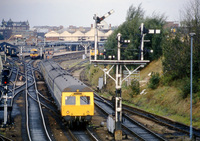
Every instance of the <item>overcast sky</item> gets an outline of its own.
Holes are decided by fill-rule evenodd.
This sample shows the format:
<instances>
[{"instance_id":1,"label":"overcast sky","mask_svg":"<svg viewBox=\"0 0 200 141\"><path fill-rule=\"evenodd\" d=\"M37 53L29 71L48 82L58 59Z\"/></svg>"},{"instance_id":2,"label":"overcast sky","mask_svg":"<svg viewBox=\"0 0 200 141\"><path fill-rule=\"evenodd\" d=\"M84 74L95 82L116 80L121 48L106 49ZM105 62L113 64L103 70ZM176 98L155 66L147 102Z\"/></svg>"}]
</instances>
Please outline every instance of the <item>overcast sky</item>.
<instances>
[{"instance_id":1,"label":"overcast sky","mask_svg":"<svg viewBox=\"0 0 200 141\"><path fill-rule=\"evenodd\" d=\"M26 21L28 20L31 27L41 25L59 26L62 25L67 28L69 25L82 26L89 26L94 23L93 16L97 13L100 17L112 9L115 11L112 15L108 17L105 21L113 26L122 24L125 20L128 8L132 5L136 7L142 2L142 8L146 11L145 15L148 16L154 12L162 14L164 13L168 18L167 21L179 21L180 9L184 7L184 6L188 0L0 0L0 23L3 19L7 21L11 18L14 21Z\"/></svg>"}]
</instances>

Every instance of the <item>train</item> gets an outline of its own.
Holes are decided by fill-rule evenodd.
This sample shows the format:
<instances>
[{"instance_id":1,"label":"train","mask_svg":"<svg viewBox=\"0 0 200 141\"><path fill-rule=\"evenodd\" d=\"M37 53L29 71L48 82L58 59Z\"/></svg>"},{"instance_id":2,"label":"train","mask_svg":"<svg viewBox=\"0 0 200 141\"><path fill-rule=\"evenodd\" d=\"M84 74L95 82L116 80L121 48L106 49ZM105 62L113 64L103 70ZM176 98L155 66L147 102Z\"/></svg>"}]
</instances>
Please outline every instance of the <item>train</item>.
<instances>
[{"instance_id":1,"label":"train","mask_svg":"<svg viewBox=\"0 0 200 141\"><path fill-rule=\"evenodd\" d=\"M43 76L49 90L59 110L62 117L67 123L71 127L73 127L81 123L87 124L91 121L93 116L94 116L94 94L92 90L87 86L79 80L74 77L60 66L60 65L55 62L51 60L44 60L40 62L40 70Z\"/></svg>"},{"instance_id":2,"label":"train","mask_svg":"<svg viewBox=\"0 0 200 141\"><path fill-rule=\"evenodd\" d=\"M95 56L95 49L91 49L90 52L91 60L94 60ZM98 56L98 48L96 51L96 55Z\"/></svg>"},{"instance_id":3,"label":"train","mask_svg":"<svg viewBox=\"0 0 200 141\"><path fill-rule=\"evenodd\" d=\"M34 48L35 49L31 49L30 52L30 58L33 59L39 59L40 58L39 51L38 50Z\"/></svg>"},{"instance_id":4,"label":"train","mask_svg":"<svg viewBox=\"0 0 200 141\"><path fill-rule=\"evenodd\" d=\"M93 56L95 56L95 49L91 49L90 51L90 55ZM98 48L96 51L96 55L98 55Z\"/></svg>"}]
</instances>

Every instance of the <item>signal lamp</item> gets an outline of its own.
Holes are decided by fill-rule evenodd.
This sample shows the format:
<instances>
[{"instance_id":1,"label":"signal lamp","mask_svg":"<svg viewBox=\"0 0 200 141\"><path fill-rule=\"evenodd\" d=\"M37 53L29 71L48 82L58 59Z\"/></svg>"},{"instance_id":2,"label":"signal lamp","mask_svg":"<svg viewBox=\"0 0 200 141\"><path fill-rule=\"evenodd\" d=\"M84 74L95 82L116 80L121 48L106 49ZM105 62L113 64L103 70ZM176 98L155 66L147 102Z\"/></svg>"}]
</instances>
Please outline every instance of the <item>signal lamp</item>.
<instances>
[{"instance_id":1,"label":"signal lamp","mask_svg":"<svg viewBox=\"0 0 200 141\"><path fill-rule=\"evenodd\" d=\"M10 72L8 69L4 69L3 71L2 69L2 85L6 86L9 82L9 80L8 76Z\"/></svg>"}]
</instances>

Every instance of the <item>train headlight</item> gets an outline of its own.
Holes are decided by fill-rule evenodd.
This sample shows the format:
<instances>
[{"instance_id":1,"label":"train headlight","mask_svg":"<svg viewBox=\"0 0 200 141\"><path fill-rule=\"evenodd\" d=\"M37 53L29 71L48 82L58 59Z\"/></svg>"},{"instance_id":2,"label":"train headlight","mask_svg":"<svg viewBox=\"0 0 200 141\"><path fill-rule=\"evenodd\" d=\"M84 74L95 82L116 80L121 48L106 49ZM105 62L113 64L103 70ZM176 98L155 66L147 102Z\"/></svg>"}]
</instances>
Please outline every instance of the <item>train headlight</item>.
<instances>
[{"instance_id":1,"label":"train headlight","mask_svg":"<svg viewBox=\"0 0 200 141\"><path fill-rule=\"evenodd\" d=\"M68 111L65 113L69 114L71 112Z\"/></svg>"},{"instance_id":2,"label":"train headlight","mask_svg":"<svg viewBox=\"0 0 200 141\"><path fill-rule=\"evenodd\" d=\"M87 111L87 115L88 114L91 112Z\"/></svg>"}]
</instances>

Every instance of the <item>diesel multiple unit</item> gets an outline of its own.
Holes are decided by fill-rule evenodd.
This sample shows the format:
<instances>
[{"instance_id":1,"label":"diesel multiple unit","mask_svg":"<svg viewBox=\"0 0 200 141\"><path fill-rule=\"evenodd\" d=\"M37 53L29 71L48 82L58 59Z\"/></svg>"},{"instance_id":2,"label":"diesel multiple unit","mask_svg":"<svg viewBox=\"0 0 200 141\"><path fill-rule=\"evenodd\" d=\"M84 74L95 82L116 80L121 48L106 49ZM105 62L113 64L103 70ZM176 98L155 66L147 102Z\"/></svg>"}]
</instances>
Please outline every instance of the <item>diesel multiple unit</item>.
<instances>
[{"instance_id":1,"label":"diesel multiple unit","mask_svg":"<svg viewBox=\"0 0 200 141\"><path fill-rule=\"evenodd\" d=\"M40 66L41 71L48 87L52 96L54 99L60 111L63 118L70 123L84 122L85 123L89 121L91 121L92 117L94 114L94 96L92 90L80 81L69 74L56 63L52 61L48 60L44 61L41 61Z\"/></svg>"},{"instance_id":2,"label":"diesel multiple unit","mask_svg":"<svg viewBox=\"0 0 200 141\"><path fill-rule=\"evenodd\" d=\"M33 59L38 59L40 57L39 54L38 50L36 49L31 49L30 52L30 58Z\"/></svg>"}]
</instances>

